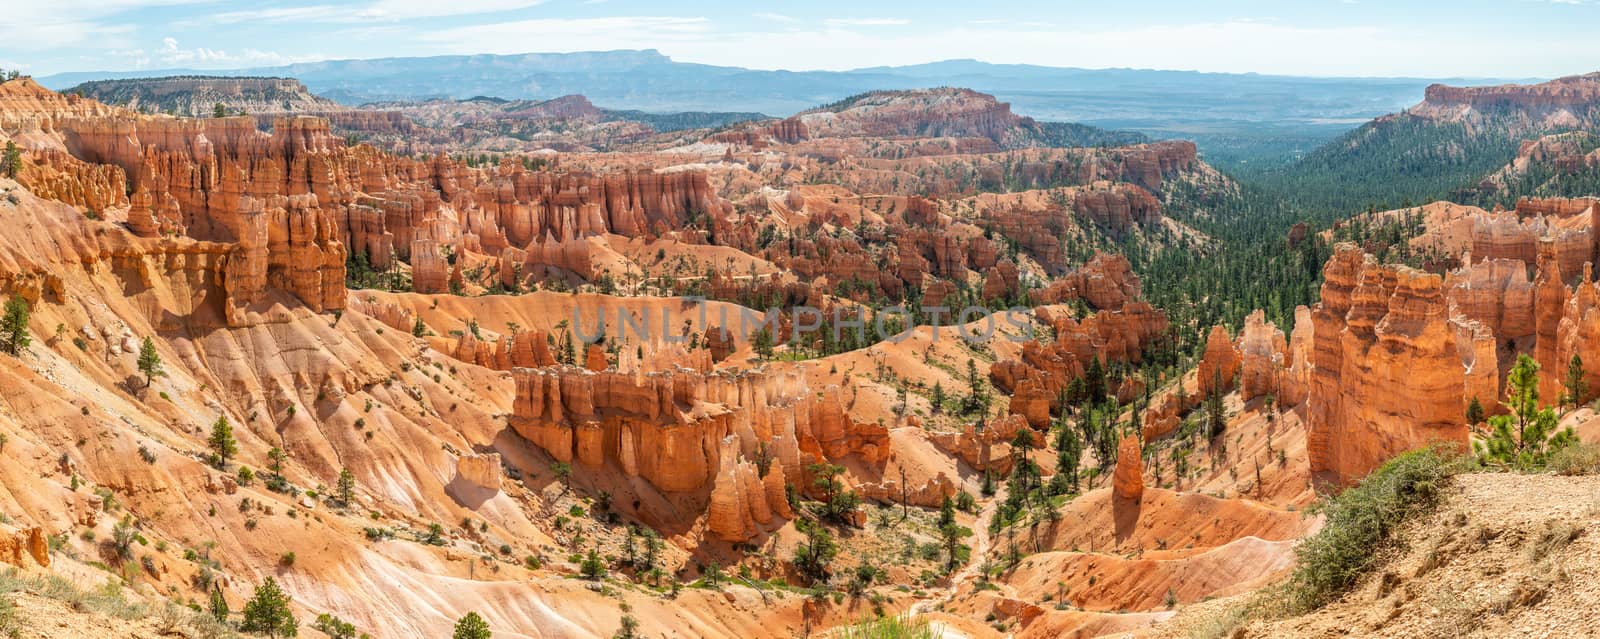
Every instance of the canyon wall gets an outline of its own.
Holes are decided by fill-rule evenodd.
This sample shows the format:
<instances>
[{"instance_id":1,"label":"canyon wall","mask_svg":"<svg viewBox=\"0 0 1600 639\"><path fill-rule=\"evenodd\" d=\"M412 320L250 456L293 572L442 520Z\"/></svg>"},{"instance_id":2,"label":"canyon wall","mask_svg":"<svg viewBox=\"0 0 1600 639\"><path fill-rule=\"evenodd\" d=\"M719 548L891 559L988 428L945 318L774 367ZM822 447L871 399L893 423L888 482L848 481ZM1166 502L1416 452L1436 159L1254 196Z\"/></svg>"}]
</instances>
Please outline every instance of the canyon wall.
<instances>
[{"instance_id":1,"label":"canyon wall","mask_svg":"<svg viewBox=\"0 0 1600 639\"><path fill-rule=\"evenodd\" d=\"M808 464L854 456L869 464L882 465L889 455L888 433L881 425L854 422L837 388L809 389L801 372L793 369L760 370L742 374L702 373L684 370L643 373L581 370L573 367L515 368L516 395L511 428L560 461L575 463L587 468L616 470L630 477L640 477L664 493L710 494L712 501L711 530L724 539L748 539L755 525L772 521L758 515L785 510L767 497L769 489L757 487L775 472L802 487ZM751 465L763 450L773 460L767 476L757 476Z\"/></svg>"},{"instance_id":2,"label":"canyon wall","mask_svg":"<svg viewBox=\"0 0 1600 639\"><path fill-rule=\"evenodd\" d=\"M1464 417L1467 372L1457 341L1458 328L1450 317L1441 277L1402 266L1381 265L1353 245L1341 244L1325 267L1321 301L1312 312L1314 365L1307 404L1308 450L1312 472L1329 472L1339 483L1352 483L1392 456L1437 441L1467 444L1467 427Z\"/></svg>"}]
</instances>

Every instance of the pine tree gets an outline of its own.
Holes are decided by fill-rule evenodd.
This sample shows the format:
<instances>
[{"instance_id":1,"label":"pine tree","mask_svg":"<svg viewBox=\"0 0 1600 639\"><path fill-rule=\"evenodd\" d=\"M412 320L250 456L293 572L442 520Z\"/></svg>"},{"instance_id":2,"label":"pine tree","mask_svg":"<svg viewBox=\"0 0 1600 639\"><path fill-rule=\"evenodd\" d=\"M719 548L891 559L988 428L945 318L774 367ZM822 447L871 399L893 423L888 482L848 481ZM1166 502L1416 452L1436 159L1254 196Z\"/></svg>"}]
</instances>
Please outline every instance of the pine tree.
<instances>
[{"instance_id":1,"label":"pine tree","mask_svg":"<svg viewBox=\"0 0 1600 639\"><path fill-rule=\"evenodd\" d=\"M619 630L613 635L613 639L636 639L639 635L640 623L636 618L629 614L625 614L621 616Z\"/></svg>"},{"instance_id":2,"label":"pine tree","mask_svg":"<svg viewBox=\"0 0 1600 639\"><path fill-rule=\"evenodd\" d=\"M931 411L935 414L942 413L943 405L946 400L945 392L942 386L942 382L937 382L932 392L932 406Z\"/></svg>"},{"instance_id":3,"label":"pine tree","mask_svg":"<svg viewBox=\"0 0 1600 639\"><path fill-rule=\"evenodd\" d=\"M225 105L219 102L214 104L213 109L213 117L218 118L222 118L227 116L227 110Z\"/></svg>"},{"instance_id":4,"label":"pine tree","mask_svg":"<svg viewBox=\"0 0 1600 639\"><path fill-rule=\"evenodd\" d=\"M7 178L15 179L20 171L21 167L21 155L19 147L12 141L7 141L3 155L0 155L0 173L4 173Z\"/></svg>"},{"instance_id":5,"label":"pine tree","mask_svg":"<svg viewBox=\"0 0 1600 639\"><path fill-rule=\"evenodd\" d=\"M469 612L457 622L452 635L452 639L490 639L492 634L487 623L475 612Z\"/></svg>"},{"instance_id":6,"label":"pine tree","mask_svg":"<svg viewBox=\"0 0 1600 639\"><path fill-rule=\"evenodd\" d=\"M805 540L795 547L793 561L795 567L812 583L824 581L828 573L828 566L837 554L838 548L831 535L822 525L807 519L797 519L796 528L805 536Z\"/></svg>"},{"instance_id":7,"label":"pine tree","mask_svg":"<svg viewBox=\"0 0 1600 639\"><path fill-rule=\"evenodd\" d=\"M209 599L208 612L217 622L226 622L230 613L230 610L226 598L218 585L213 584Z\"/></svg>"},{"instance_id":8,"label":"pine tree","mask_svg":"<svg viewBox=\"0 0 1600 639\"><path fill-rule=\"evenodd\" d=\"M1473 396L1468 405L1465 416L1469 426L1474 427L1484 422L1485 418L1485 409L1477 396Z\"/></svg>"},{"instance_id":9,"label":"pine tree","mask_svg":"<svg viewBox=\"0 0 1600 639\"><path fill-rule=\"evenodd\" d=\"M161 358L152 339L147 336L143 342L137 360L138 369L146 375L148 387L153 383L153 377L164 375Z\"/></svg>"},{"instance_id":10,"label":"pine tree","mask_svg":"<svg viewBox=\"0 0 1600 639\"><path fill-rule=\"evenodd\" d=\"M562 482L565 490L571 491L571 483L572 467L569 463L563 462L553 462L551 466L552 471L556 478Z\"/></svg>"},{"instance_id":11,"label":"pine tree","mask_svg":"<svg viewBox=\"0 0 1600 639\"><path fill-rule=\"evenodd\" d=\"M1524 354L1520 356L1507 378L1508 396L1505 404L1510 413L1489 418L1492 430L1488 438L1474 445L1479 459L1483 464L1517 468L1521 470L1534 470L1543 466L1549 454L1576 442L1576 436L1572 428L1556 431L1558 419L1553 409L1539 406L1538 376L1539 364L1532 358Z\"/></svg>"},{"instance_id":12,"label":"pine tree","mask_svg":"<svg viewBox=\"0 0 1600 639\"><path fill-rule=\"evenodd\" d=\"M594 548L590 548L580 563L580 571L583 576L592 580L598 580L605 576L606 572L606 567L604 562L600 557Z\"/></svg>"},{"instance_id":13,"label":"pine tree","mask_svg":"<svg viewBox=\"0 0 1600 639\"><path fill-rule=\"evenodd\" d=\"M341 505L348 506L354 502L355 479L353 473L347 468L343 468L339 474L336 486L339 501Z\"/></svg>"},{"instance_id":14,"label":"pine tree","mask_svg":"<svg viewBox=\"0 0 1600 639\"><path fill-rule=\"evenodd\" d=\"M750 338L754 352L760 357L764 359L769 359L773 354L775 345L773 335L767 327L763 327L752 334Z\"/></svg>"},{"instance_id":15,"label":"pine tree","mask_svg":"<svg viewBox=\"0 0 1600 639\"><path fill-rule=\"evenodd\" d=\"M240 630L249 633L263 634L270 638L287 637L296 637L298 633L298 624L289 607L291 599L281 589L273 578L269 576L264 583L256 588L252 597L245 605Z\"/></svg>"},{"instance_id":16,"label":"pine tree","mask_svg":"<svg viewBox=\"0 0 1600 639\"><path fill-rule=\"evenodd\" d=\"M427 330L426 326L420 316L418 316L414 323L411 331L414 337L422 337L426 334Z\"/></svg>"},{"instance_id":17,"label":"pine tree","mask_svg":"<svg viewBox=\"0 0 1600 639\"><path fill-rule=\"evenodd\" d=\"M212 451L212 457L213 465L219 469L225 468L229 457L237 454L238 450L237 442L232 433L232 427L225 416L219 416L218 420L214 423L208 440L208 444Z\"/></svg>"},{"instance_id":18,"label":"pine tree","mask_svg":"<svg viewBox=\"0 0 1600 639\"><path fill-rule=\"evenodd\" d=\"M1583 362L1579 354L1574 353L1568 364L1564 385L1566 392L1563 404L1575 406L1583 401L1588 392Z\"/></svg>"},{"instance_id":19,"label":"pine tree","mask_svg":"<svg viewBox=\"0 0 1600 639\"><path fill-rule=\"evenodd\" d=\"M4 307L4 315L0 322L0 348L12 355L18 355L30 345L31 340L28 328L30 309L28 302L19 295L13 294Z\"/></svg>"}]
</instances>

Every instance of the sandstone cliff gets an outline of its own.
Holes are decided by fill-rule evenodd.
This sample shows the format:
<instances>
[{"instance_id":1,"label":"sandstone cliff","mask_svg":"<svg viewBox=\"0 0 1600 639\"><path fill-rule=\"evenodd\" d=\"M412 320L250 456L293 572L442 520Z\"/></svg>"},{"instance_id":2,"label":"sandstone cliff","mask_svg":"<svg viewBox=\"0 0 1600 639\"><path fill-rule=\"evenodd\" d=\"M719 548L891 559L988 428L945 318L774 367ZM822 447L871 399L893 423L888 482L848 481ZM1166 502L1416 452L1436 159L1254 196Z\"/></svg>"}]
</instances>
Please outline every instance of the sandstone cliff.
<instances>
[{"instance_id":1,"label":"sandstone cliff","mask_svg":"<svg viewBox=\"0 0 1600 639\"><path fill-rule=\"evenodd\" d=\"M797 371L779 370L730 375L681 371L639 374L586 371L564 367L513 370L518 389L511 427L557 459L596 469L605 468L643 479L664 493L694 493L711 495L710 529L720 537L746 539L772 518L762 516L775 510L752 463L759 448L768 451L785 478L802 478L811 463L855 456L867 463L881 466L889 454L887 431L875 424L856 423L846 415L836 389L811 390Z\"/></svg>"},{"instance_id":2,"label":"sandstone cliff","mask_svg":"<svg viewBox=\"0 0 1600 639\"><path fill-rule=\"evenodd\" d=\"M1352 245L1340 245L1325 268L1321 301L1311 314L1314 328L1313 371L1309 390L1307 446L1312 472L1329 472L1338 482L1352 483L1392 456L1437 441L1466 445L1467 435L1464 413L1467 372L1444 294L1442 278L1408 268L1381 265Z\"/></svg>"}]
</instances>

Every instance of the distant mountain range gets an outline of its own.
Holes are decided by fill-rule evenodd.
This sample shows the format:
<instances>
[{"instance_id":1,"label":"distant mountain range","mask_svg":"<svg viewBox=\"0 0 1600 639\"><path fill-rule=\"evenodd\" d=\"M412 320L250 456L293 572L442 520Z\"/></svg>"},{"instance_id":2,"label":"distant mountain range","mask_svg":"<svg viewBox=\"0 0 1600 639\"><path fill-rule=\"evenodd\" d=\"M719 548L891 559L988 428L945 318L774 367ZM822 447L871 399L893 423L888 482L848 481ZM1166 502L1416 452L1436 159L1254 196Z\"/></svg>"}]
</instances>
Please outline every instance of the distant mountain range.
<instances>
[{"instance_id":1,"label":"distant mountain range","mask_svg":"<svg viewBox=\"0 0 1600 639\"><path fill-rule=\"evenodd\" d=\"M654 50L417 57L327 61L225 71L167 70L63 73L38 79L46 88L63 89L91 80L191 74L295 77L317 94L350 105L379 101L490 96L512 99L546 99L579 93L606 107L659 112L751 110L781 116L869 90L959 86L986 92L1013 103L1021 113L1042 119L1092 123L1182 120L1319 121L1334 119L1365 120L1413 103L1424 87L1435 82L1474 84L1485 80L1401 78L1326 78L1127 69L1095 69L993 64L972 60L952 60L900 67L875 67L844 71L771 71L678 62Z\"/></svg>"},{"instance_id":2,"label":"distant mountain range","mask_svg":"<svg viewBox=\"0 0 1600 639\"><path fill-rule=\"evenodd\" d=\"M678 62L651 49L597 52L415 57L327 61L274 67L207 71L172 69L125 72L72 72L38 79L47 87L62 90L91 80L191 74L293 77L302 81L316 94L350 106L370 102L487 96L538 101L579 93L602 107L659 113L747 111L780 116L868 91L953 86L979 90L1011 103L1017 113L1045 121L1069 121L1116 129L1138 130L1156 137L1196 138L1208 152L1247 158L1302 153L1360 123L1415 103L1425 87L1438 81L1458 85L1485 84L1501 80L1457 78L1327 78L1128 69L1088 69L951 60L909 66L865 68L847 71L774 71Z\"/></svg>"}]
</instances>

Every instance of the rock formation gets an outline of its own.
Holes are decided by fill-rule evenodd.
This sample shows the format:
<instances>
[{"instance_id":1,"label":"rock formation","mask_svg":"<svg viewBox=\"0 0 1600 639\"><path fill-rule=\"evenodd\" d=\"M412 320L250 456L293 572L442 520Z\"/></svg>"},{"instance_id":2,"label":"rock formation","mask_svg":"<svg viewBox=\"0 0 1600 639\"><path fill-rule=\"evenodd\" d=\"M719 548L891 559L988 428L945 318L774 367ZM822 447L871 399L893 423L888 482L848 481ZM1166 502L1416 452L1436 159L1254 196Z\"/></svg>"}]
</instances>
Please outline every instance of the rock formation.
<instances>
[{"instance_id":1,"label":"rock formation","mask_svg":"<svg viewBox=\"0 0 1600 639\"><path fill-rule=\"evenodd\" d=\"M1197 368L1198 394L1203 397L1215 392L1227 393L1233 389L1241 368L1241 358L1225 326L1217 325L1212 328L1209 334L1204 352Z\"/></svg>"},{"instance_id":2,"label":"rock formation","mask_svg":"<svg viewBox=\"0 0 1600 639\"><path fill-rule=\"evenodd\" d=\"M1081 267L1053 280L1043 288L1029 292L1034 304L1061 304L1082 298L1092 309L1118 309L1128 302L1142 297L1140 280L1132 271L1131 264L1126 257L1120 254L1098 253Z\"/></svg>"},{"instance_id":3,"label":"rock formation","mask_svg":"<svg viewBox=\"0 0 1600 639\"><path fill-rule=\"evenodd\" d=\"M456 468L457 475L463 480L475 486L496 492L500 490L502 478L502 466L501 457L497 452L479 455L475 454L462 455L457 459Z\"/></svg>"},{"instance_id":4,"label":"rock formation","mask_svg":"<svg viewBox=\"0 0 1600 639\"><path fill-rule=\"evenodd\" d=\"M47 569L51 564L48 546L41 528L33 527L19 530L0 523L0 564L7 564L19 568L25 567L25 559L31 559L34 564Z\"/></svg>"},{"instance_id":5,"label":"rock formation","mask_svg":"<svg viewBox=\"0 0 1600 639\"><path fill-rule=\"evenodd\" d=\"M1248 401L1253 398L1281 393L1285 384L1283 379L1290 364L1288 344L1282 331L1266 320L1263 310L1256 310L1248 316L1238 339L1237 351L1240 356L1240 393L1243 400Z\"/></svg>"},{"instance_id":6,"label":"rock formation","mask_svg":"<svg viewBox=\"0 0 1600 639\"><path fill-rule=\"evenodd\" d=\"M1144 487L1142 476L1142 450L1138 435L1125 435L1120 440L1117 447L1117 459L1112 478L1112 487L1114 495L1121 499L1138 500L1142 495Z\"/></svg>"},{"instance_id":7,"label":"rock formation","mask_svg":"<svg viewBox=\"0 0 1600 639\"><path fill-rule=\"evenodd\" d=\"M1143 301L1126 302L1121 309L1100 311L1079 322L1066 313L1046 307L1035 308L1035 316L1054 328L1055 340L1047 344L1036 341L1024 342L1019 358L998 360L990 366L989 377L1000 391L1011 394L1010 413L1025 416L1037 429L1048 426L1050 413L1060 409L1056 402L1071 380L1082 376L1091 358L1138 363L1142 360L1144 347L1167 329L1166 316Z\"/></svg>"},{"instance_id":8,"label":"rock formation","mask_svg":"<svg viewBox=\"0 0 1600 639\"><path fill-rule=\"evenodd\" d=\"M797 371L781 370L729 375L681 371L637 374L555 367L512 371L518 388L511 427L560 461L575 462L591 468L610 467L644 479L664 493L721 492L717 526L725 533L746 529L742 505L760 494L753 465L747 474L739 460L753 460L758 446L766 446L786 477L800 477L809 463L854 455L870 464L884 464L889 453L887 431L879 425L858 423L848 418L836 388L811 391ZM739 485L721 486L722 477Z\"/></svg>"},{"instance_id":9,"label":"rock formation","mask_svg":"<svg viewBox=\"0 0 1600 639\"><path fill-rule=\"evenodd\" d=\"M1464 413L1467 373L1440 277L1401 266L1380 265L1353 245L1342 244L1325 267L1321 301L1312 312L1314 331L1313 370L1308 397L1308 450L1312 472L1327 472L1340 483L1352 483L1392 456L1437 441L1466 445L1467 435Z\"/></svg>"},{"instance_id":10,"label":"rock formation","mask_svg":"<svg viewBox=\"0 0 1600 639\"><path fill-rule=\"evenodd\" d=\"M1441 109L1457 106L1466 106L1478 109L1515 108L1545 110L1560 108L1589 106L1600 101L1600 73L1569 76L1539 84L1525 85L1512 84L1476 87L1455 87L1435 83L1426 88L1424 102L1419 107Z\"/></svg>"}]
</instances>

